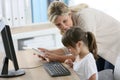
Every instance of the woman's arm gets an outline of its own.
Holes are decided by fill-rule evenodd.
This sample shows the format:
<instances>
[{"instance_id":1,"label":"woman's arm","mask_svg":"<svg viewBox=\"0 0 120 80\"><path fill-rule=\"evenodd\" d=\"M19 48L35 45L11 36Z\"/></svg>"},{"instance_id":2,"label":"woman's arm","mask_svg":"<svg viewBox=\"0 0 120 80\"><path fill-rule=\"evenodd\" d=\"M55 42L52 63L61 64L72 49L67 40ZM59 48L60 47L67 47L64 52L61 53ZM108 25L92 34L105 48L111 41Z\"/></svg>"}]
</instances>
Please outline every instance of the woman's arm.
<instances>
[{"instance_id":1,"label":"woman's arm","mask_svg":"<svg viewBox=\"0 0 120 80\"><path fill-rule=\"evenodd\" d=\"M65 55L67 53L67 50L65 50L65 48L55 49L55 50L48 50L43 48L38 48L45 53L44 56L42 56L41 58L48 58L49 59L49 61L59 61L59 62L64 62L66 59L72 59L74 61L75 59L73 55ZM69 54L69 51L68 54ZM40 57L40 56L39 56Z\"/></svg>"},{"instance_id":2,"label":"woman's arm","mask_svg":"<svg viewBox=\"0 0 120 80\"><path fill-rule=\"evenodd\" d=\"M62 48L50 50L43 48L37 48L43 52L46 52L59 55L65 55L65 52L70 53L64 50L66 49Z\"/></svg>"},{"instance_id":3,"label":"woman's arm","mask_svg":"<svg viewBox=\"0 0 120 80\"><path fill-rule=\"evenodd\" d=\"M65 53L63 49L61 48L59 49L50 50L52 54L53 53L60 55L65 55Z\"/></svg>"},{"instance_id":4,"label":"woman's arm","mask_svg":"<svg viewBox=\"0 0 120 80\"><path fill-rule=\"evenodd\" d=\"M67 59L71 59L73 62L75 59L76 58L72 55L60 55L48 53L47 54L46 52L44 57L49 59L49 61L56 61L63 62Z\"/></svg>"}]
</instances>

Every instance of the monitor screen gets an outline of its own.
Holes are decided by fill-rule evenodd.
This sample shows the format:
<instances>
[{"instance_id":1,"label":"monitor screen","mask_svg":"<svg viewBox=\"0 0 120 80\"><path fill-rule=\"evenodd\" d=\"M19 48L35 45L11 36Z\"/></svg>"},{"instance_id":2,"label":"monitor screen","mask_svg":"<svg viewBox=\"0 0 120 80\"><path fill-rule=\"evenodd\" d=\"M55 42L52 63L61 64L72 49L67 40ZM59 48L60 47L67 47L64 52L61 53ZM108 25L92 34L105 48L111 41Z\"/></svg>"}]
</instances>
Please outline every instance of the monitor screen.
<instances>
[{"instance_id":1,"label":"monitor screen","mask_svg":"<svg viewBox=\"0 0 120 80\"><path fill-rule=\"evenodd\" d=\"M14 48L14 47L11 34L10 28L7 24L6 26L3 20L0 20L0 37L1 41L0 39L1 43L0 45L2 46L0 48L2 48L4 49L0 49L1 50L3 51L1 52L4 52L6 56L5 57L3 61L4 61L3 64L0 74L0 77L7 77L5 78L10 77L14 77L19 76L25 74L24 70L20 69L19 68L17 60L16 55ZM7 70L9 69L8 66L8 65L10 59L12 61L14 66L14 70Z\"/></svg>"}]
</instances>

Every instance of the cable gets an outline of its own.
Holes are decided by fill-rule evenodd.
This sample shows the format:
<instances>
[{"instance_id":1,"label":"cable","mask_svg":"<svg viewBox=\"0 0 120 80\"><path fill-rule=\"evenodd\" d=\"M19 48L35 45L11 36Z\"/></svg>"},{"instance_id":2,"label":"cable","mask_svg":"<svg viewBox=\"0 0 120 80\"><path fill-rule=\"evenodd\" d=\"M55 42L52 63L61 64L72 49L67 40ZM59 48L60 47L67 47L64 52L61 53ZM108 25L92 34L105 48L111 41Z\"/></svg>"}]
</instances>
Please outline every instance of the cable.
<instances>
[{"instance_id":1,"label":"cable","mask_svg":"<svg viewBox=\"0 0 120 80\"><path fill-rule=\"evenodd\" d=\"M38 68L44 65L40 65L38 66L33 67L29 67L23 68L25 67L21 68L19 69L33 69Z\"/></svg>"}]
</instances>

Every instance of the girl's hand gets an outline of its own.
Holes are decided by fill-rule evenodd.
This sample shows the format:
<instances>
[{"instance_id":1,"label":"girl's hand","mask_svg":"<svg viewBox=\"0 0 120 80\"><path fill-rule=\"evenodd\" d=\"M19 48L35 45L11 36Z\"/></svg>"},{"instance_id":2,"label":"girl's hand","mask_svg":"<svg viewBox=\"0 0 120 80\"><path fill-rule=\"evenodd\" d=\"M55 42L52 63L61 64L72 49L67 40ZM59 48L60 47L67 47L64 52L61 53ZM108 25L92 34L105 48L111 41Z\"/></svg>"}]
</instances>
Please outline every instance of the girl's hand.
<instances>
[{"instance_id":1,"label":"girl's hand","mask_svg":"<svg viewBox=\"0 0 120 80\"><path fill-rule=\"evenodd\" d=\"M66 59L64 63L68 65L68 66L72 68L73 66L73 61L70 59Z\"/></svg>"}]
</instances>

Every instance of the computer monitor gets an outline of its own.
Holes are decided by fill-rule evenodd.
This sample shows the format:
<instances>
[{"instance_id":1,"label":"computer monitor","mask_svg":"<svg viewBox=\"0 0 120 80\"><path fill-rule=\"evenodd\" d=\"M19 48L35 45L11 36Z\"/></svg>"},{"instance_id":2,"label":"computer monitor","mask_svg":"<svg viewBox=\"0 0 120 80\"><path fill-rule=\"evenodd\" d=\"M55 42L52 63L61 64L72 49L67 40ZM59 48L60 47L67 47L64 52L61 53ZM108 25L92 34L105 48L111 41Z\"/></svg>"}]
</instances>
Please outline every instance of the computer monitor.
<instances>
[{"instance_id":1,"label":"computer monitor","mask_svg":"<svg viewBox=\"0 0 120 80\"><path fill-rule=\"evenodd\" d=\"M21 69L20 70L18 64L15 51L12 39L10 28L7 24L6 26L5 23L3 20L0 20L0 34L2 35L0 35L2 43L4 49L5 55L3 62L3 66L1 66L2 68L0 73L0 77L6 78L20 76L26 73L25 72L25 71ZM8 64L9 66L9 61L10 59L14 66L14 69L13 70L9 70Z\"/></svg>"}]
</instances>

